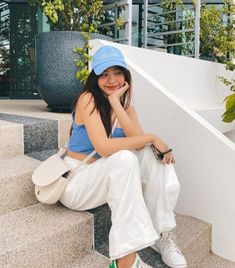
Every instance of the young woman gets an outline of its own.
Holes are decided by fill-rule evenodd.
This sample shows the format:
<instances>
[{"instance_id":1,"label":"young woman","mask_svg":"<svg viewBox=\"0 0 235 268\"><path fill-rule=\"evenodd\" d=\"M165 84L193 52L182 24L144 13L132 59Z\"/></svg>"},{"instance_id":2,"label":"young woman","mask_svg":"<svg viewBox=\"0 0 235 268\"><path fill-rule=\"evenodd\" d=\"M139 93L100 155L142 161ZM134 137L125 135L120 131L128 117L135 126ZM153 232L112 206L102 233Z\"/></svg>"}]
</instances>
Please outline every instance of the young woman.
<instances>
[{"instance_id":1,"label":"young woman","mask_svg":"<svg viewBox=\"0 0 235 268\"><path fill-rule=\"evenodd\" d=\"M179 187L178 181L173 168L174 158L167 145L155 134L145 134L141 127L134 109L130 104L132 87L131 82L131 76L124 58L119 49L111 46L103 46L94 54L92 62L92 70L82 91L76 99L73 115L73 122L67 155L63 160L72 167L81 164L69 182L60 200L66 207L81 211L97 207L107 202L112 212L112 225L109 236L109 250L111 261L110 268L145 268L150 267L141 260L136 251L146 247L151 246L160 253L163 260L169 267L186 267L186 261L174 240L171 231L176 225L173 210L178 197ZM164 153L162 161L155 159L151 146ZM82 162L94 149L96 152L87 163ZM112 126L116 120L117 124L112 134Z\"/></svg>"}]
</instances>

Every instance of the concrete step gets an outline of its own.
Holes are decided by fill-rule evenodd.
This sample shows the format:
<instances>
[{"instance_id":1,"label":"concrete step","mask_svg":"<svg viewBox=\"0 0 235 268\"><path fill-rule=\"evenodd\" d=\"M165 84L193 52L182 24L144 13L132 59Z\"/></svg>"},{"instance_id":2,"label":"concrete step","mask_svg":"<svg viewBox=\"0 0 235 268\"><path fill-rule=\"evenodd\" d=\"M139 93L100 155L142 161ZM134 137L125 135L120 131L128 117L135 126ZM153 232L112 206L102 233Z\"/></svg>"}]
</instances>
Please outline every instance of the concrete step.
<instances>
[{"instance_id":1,"label":"concrete step","mask_svg":"<svg viewBox=\"0 0 235 268\"><path fill-rule=\"evenodd\" d=\"M93 234L93 216L86 212L77 212L67 209L59 205L49 206L38 204L32 206L5 214L0 216L0 267L17 268L39 268L43 267L50 268L61 268L74 262L79 259L83 258L92 248Z\"/></svg>"},{"instance_id":2,"label":"concrete step","mask_svg":"<svg viewBox=\"0 0 235 268\"><path fill-rule=\"evenodd\" d=\"M59 150L47 150L39 152L32 152L26 155L18 156L14 158L0 159L0 189L1 193L0 198L0 215L5 213L11 211L32 205L33 204L37 203L34 193L34 186L31 180L32 173L35 169L40 163L40 161L44 161L53 154L54 154Z\"/></svg>"},{"instance_id":3,"label":"concrete step","mask_svg":"<svg viewBox=\"0 0 235 268\"><path fill-rule=\"evenodd\" d=\"M80 258L74 262L71 266L66 266L66 268L108 268L109 266L110 260L107 258L94 251L92 253L88 253L85 255L84 253L84 257Z\"/></svg>"},{"instance_id":4,"label":"concrete step","mask_svg":"<svg viewBox=\"0 0 235 268\"><path fill-rule=\"evenodd\" d=\"M26 116L14 115L10 114L0 113L0 120L3 120L23 125L23 138L24 154L31 153L29 152L48 150L58 148L58 122L55 120L50 120Z\"/></svg>"},{"instance_id":5,"label":"concrete step","mask_svg":"<svg viewBox=\"0 0 235 268\"><path fill-rule=\"evenodd\" d=\"M177 214L176 217L177 226L174 231L177 237L177 241L182 251L186 258L188 263L188 267L192 267L200 263L205 257L209 256L210 252L211 244L211 225L201 221L192 217ZM109 207L106 204L95 209L89 210L94 216L95 248L99 253L108 257L109 256L108 249L108 235L111 225L111 215ZM159 253L156 252L150 247L140 251L139 253L142 259L147 263L155 268L163 267L167 267L162 261Z\"/></svg>"},{"instance_id":6,"label":"concrete step","mask_svg":"<svg viewBox=\"0 0 235 268\"><path fill-rule=\"evenodd\" d=\"M33 171L38 165L40 162L34 159L21 155L23 156L18 156L14 158L8 159L0 159L0 193L1 191L0 200L0 215L8 212L32 205L33 204L37 203L34 193L34 186L31 180L31 176Z\"/></svg>"},{"instance_id":7,"label":"concrete step","mask_svg":"<svg viewBox=\"0 0 235 268\"><path fill-rule=\"evenodd\" d=\"M58 146L60 147L64 145L67 140L69 135L69 131L71 124L71 113L60 113L50 112L47 108L47 106L45 102L41 100L0 100L0 114L15 115L26 117L56 121L57 121L58 129ZM56 136L56 133L54 133L54 136ZM20 123L23 124L25 123Z\"/></svg>"},{"instance_id":8,"label":"concrete step","mask_svg":"<svg viewBox=\"0 0 235 268\"><path fill-rule=\"evenodd\" d=\"M12 157L19 155L23 155L24 153L23 132L23 125L11 122L0 120L0 159L2 159Z\"/></svg>"},{"instance_id":9,"label":"concrete step","mask_svg":"<svg viewBox=\"0 0 235 268\"><path fill-rule=\"evenodd\" d=\"M211 253L208 257L203 260L196 268L235 268L235 262L230 261L220 257Z\"/></svg>"}]
</instances>

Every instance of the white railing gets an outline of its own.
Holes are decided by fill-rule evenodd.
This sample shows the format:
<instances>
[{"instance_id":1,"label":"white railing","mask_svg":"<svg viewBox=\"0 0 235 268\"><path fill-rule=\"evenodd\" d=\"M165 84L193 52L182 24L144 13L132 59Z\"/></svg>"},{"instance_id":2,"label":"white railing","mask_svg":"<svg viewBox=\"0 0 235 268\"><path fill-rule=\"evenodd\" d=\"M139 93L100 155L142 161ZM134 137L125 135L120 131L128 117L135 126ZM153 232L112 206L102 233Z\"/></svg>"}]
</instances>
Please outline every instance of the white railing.
<instances>
[{"instance_id":1,"label":"white railing","mask_svg":"<svg viewBox=\"0 0 235 268\"><path fill-rule=\"evenodd\" d=\"M201 0L197 1L196 8L184 6L184 8L178 6L175 10L165 11L161 3L155 4L149 4L149 0L144 0L143 21L143 47L153 49L157 48L164 49L168 51L169 48L173 49L180 49L184 48L186 55L192 57L199 58L199 47L200 41L199 37L200 25L200 14ZM191 26L185 27L185 23L191 21ZM181 42L176 41L180 35ZM168 37L173 40L168 43ZM185 17L186 13L191 16ZM185 37L190 35L190 38ZM184 53L181 50L180 54ZM169 21L169 15L171 19Z\"/></svg>"}]
</instances>

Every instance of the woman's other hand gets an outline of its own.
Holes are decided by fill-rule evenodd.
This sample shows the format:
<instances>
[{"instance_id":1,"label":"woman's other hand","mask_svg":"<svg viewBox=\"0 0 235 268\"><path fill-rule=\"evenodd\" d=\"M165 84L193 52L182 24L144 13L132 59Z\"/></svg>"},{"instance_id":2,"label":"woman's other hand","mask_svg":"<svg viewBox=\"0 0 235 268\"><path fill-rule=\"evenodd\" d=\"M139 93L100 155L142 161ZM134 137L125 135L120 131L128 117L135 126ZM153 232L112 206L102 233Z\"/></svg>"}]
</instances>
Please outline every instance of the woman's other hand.
<instances>
[{"instance_id":1,"label":"woman's other hand","mask_svg":"<svg viewBox=\"0 0 235 268\"><path fill-rule=\"evenodd\" d=\"M175 160L173 155L172 152L167 152L169 153L164 154L164 156L161 162L165 164L171 164L169 163L175 164Z\"/></svg>"},{"instance_id":2,"label":"woman's other hand","mask_svg":"<svg viewBox=\"0 0 235 268\"><path fill-rule=\"evenodd\" d=\"M169 150L169 148L160 138L156 137L155 138L153 142L153 144L158 151L162 153L163 153ZM174 165L175 161L174 157L171 151L167 153L166 153L161 161L162 163L167 164L173 163Z\"/></svg>"}]
</instances>

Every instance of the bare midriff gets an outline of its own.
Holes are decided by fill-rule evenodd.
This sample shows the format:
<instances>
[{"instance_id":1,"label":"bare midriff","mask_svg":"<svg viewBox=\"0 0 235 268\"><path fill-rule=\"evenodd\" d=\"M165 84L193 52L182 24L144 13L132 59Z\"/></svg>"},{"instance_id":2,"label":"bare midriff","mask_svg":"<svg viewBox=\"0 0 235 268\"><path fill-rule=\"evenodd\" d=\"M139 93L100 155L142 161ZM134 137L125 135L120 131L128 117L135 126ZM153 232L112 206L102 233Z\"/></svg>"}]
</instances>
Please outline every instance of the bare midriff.
<instances>
[{"instance_id":1,"label":"bare midriff","mask_svg":"<svg viewBox=\"0 0 235 268\"><path fill-rule=\"evenodd\" d=\"M83 161L87 156L86 154L78 153L70 151L69 152L68 150L66 155L73 158L78 160ZM93 157L87 161L87 163L91 163L97 160L97 159Z\"/></svg>"}]
</instances>

